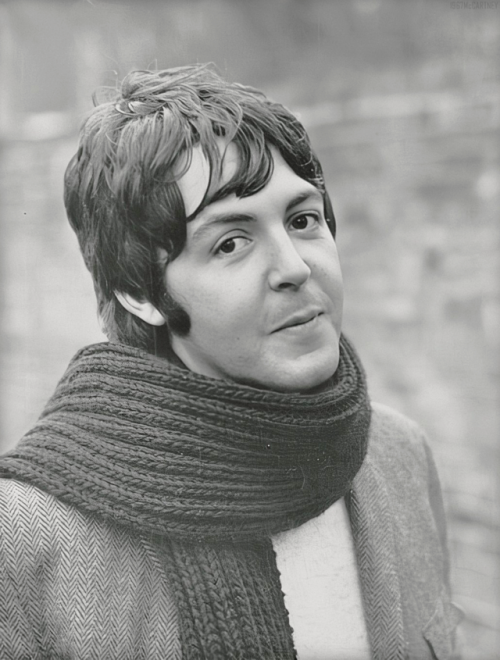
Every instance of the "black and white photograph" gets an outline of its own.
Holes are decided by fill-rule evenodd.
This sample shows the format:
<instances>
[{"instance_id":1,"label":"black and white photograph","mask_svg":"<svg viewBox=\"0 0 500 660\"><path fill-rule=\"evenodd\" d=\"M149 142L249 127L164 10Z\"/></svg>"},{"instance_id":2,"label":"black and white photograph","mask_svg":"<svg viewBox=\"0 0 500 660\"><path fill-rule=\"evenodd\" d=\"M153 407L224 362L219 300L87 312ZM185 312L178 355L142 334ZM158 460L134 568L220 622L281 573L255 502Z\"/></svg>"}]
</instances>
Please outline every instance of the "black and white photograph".
<instances>
[{"instance_id":1,"label":"black and white photograph","mask_svg":"<svg viewBox=\"0 0 500 660\"><path fill-rule=\"evenodd\" d=\"M500 645L500 0L0 0L0 660L499 660Z\"/></svg>"}]
</instances>

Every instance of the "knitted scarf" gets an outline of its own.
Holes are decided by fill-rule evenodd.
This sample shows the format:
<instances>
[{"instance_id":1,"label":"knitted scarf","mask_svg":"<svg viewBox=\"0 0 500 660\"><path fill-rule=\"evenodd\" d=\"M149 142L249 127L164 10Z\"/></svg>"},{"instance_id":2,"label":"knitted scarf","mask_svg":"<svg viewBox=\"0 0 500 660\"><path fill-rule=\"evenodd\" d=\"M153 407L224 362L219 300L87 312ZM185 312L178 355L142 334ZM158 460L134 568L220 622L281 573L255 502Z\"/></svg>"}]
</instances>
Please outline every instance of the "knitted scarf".
<instances>
[{"instance_id":1,"label":"knitted scarf","mask_svg":"<svg viewBox=\"0 0 500 660\"><path fill-rule=\"evenodd\" d=\"M293 528L316 516L348 492L367 450L370 409L363 370L352 346L343 336L340 343L340 362L329 389L318 394L277 393L200 376L129 346L107 343L92 345L76 354L37 423L16 448L0 459L0 476L24 480L83 511L126 526L154 540L163 552L178 611L183 657L190 660L219 658L267 660L295 658L293 641L270 535Z\"/></svg>"}]
</instances>

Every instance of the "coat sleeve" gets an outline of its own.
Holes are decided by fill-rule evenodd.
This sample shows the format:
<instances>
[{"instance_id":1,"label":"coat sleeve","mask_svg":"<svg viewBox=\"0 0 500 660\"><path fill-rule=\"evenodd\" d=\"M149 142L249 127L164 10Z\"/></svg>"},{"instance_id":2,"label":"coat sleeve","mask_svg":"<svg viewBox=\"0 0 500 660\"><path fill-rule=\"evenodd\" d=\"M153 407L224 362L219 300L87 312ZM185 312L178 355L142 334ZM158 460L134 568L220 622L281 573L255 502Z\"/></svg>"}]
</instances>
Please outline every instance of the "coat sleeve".
<instances>
[{"instance_id":1,"label":"coat sleeve","mask_svg":"<svg viewBox=\"0 0 500 660\"><path fill-rule=\"evenodd\" d=\"M456 629L463 616L451 600L449 555L447 544L447 527L440 483L432 454L423 431L415 422L385 406L375 404L372 422L370 456L380 475L389 498L394 529L394 539L396 551L396 565L400 582L405 631L409 652L409 659L431 657L440 660L456 660Z\"/></svg>"},{"instance_id":2,"label":"coat sleeve","mask_svg":"<svg viewBox=\"0 0 500 660\"><path fill-rule=\"evenodd\" d=\"M427 459L429 479L428 484L430 506L433 514L443 553L444 565L443 569L444 575L444 579L448 592L451 593L450 582L450 568L448 544L446 516L444 506L441 486L435 462L427 440L424 437L424 445Z\"/></svg>"},{"instance_id":3,"label":"coat sleeve","mask_svg":"<svg viewBox=\"0 0 500 660\"><path fill-rule=\"evenodd\" d=\"M441 545L443 558L443 581L444 587L443 602L448 604L446 616L449 622L450 632L452 640L453 652L453 660L460 660L461 656L460 650L462 645L460 631L458 627L460 623L465 617L464 612L456 604L451 601L450 565L447 530L447 523L441 487L436 465L429 444L424 436L424 445L427 459L429 479L428 483L429 495L429 500ZM432 631L429 625L426 631L426 635L432 635Z\"/></svg>"}]
</instances>

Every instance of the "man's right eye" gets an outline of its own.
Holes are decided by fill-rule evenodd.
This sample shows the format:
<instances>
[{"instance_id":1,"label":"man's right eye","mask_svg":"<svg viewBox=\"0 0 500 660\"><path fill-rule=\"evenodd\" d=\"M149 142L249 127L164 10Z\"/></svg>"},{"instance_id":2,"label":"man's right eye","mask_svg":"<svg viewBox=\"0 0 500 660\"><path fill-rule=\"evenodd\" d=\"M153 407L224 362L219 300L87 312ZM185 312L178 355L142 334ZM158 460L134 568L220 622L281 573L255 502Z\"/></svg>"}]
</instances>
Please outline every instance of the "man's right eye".
<instances>
[{"instance_id":1,"label":"man's right eye","mask_svg":"<svg viewBox=\"0 0 500 660\"><path fill-rule=\"evenodd\" d=\"M217 248L215 252L217 254L221 253L226 254L230 254L234 252L234 251L243 247L247 244L249 239L245 237L241 236L236 236L227 239L222 242Z\"/></svg>"},{"instance_id":2,"label":"man's right eye","mask_svg":"<svg viewBox=\"0 0 500 660\"><path fill-rule=\"evenodd\" d=\"M219 247L217 251L222 252L228 254L234 251L236 245L234 237L229 239L225 240Z\"/></svg>"}]
</instances>

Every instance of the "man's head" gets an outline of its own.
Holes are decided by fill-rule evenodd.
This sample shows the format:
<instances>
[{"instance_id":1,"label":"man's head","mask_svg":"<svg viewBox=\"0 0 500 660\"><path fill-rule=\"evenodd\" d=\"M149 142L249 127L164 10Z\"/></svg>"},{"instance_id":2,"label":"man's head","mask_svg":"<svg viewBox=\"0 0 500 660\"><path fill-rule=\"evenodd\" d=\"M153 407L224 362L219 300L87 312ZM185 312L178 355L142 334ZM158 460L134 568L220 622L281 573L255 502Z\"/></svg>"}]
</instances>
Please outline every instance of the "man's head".
<instances>
[{"instance_id":1,"label":"man's head","mask_svg":"<svg viewBox=\"0 0 500 660\"><path fill-rule=\"evenodd\" d=\"M334 221L325 191L321 169L303 127L291 113L256 90L225 82L207 66L195 66L159 72L134 72L123 81L120 94L96 108L83 127L78 151L68 166L65 179L65 199L68 216L78 236L85 262L93 276L101 319L109 337L162 355L172 349L189 368L202 374L284 390L306 390L329 377L336 368L342 303L341 280L333 237ZM315 319L299 328L310 315ZM296 328L280 329L291 322Z\"/></svg>"}]
</instances>

